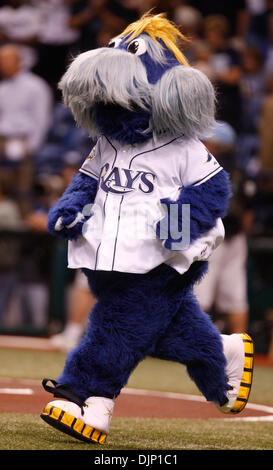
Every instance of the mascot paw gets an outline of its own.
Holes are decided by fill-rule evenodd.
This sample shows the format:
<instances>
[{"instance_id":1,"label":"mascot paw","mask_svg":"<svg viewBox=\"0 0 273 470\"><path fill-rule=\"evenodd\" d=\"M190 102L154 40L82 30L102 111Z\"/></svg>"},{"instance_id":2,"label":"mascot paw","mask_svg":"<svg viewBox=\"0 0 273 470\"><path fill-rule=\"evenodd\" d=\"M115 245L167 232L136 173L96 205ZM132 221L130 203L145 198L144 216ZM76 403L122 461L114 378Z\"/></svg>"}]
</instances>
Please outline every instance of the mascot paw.
<instances>
[{"instance_id":1,"label":"mascot paw","mask_svg":"<svg viewBox=\"0 0 273 470\"><path fill-rule=\"evenodd\" d=\"M69 229L74 228L78 223L83 221L85 220L85 216L80 212L79 211L72 221L71 220L71 216L69 217L62 217L62 216L58 218L56 224L55 222L54 230L58 232L59 231L60 231L64 228Z\"/></svg>"},{"instance_id":2,"label":"mascot paw","mask_svg":"<svg viewBox=\"0 0 273 470\"><path fill-rule=\"evenodd\" d=\"M231 335L222 335L224 351L227 360L226 371L228 382L230 386L230 390L227 391L224 403L216 404L217 408L224 413L228 413L235 414L241 412L245 407L248 401L250 394L253 376L254 358L254 351L253 342L250 336L246 334L233 334Z\"/></svg>"},{"instance_id":3,"label":"mascot paw","mask_svg":"<svg viewBox=\"0 0 273 470\"><path fill-rule=\"evenodd\" d=\"M76 240L82 233L82 229L84 222L88 219L80 211L71 213L63 214L60 215L60 211L54 213L54 209L53 211L49 213L48 222L48 228L51 233L67 240Z\"/></svg>"}]
</instances>

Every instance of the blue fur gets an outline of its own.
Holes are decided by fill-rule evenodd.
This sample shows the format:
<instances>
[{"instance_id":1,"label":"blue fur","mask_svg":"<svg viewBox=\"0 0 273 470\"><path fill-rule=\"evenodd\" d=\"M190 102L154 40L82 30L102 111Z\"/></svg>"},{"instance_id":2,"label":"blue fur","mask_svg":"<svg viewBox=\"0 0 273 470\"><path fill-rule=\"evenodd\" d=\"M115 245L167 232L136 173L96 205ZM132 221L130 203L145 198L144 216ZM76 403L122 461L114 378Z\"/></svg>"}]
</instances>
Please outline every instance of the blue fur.
<instances>
[{"instance_id":1,"label":"blue fur","mask_svg":"<svg viewBox=\"0 0 273 470\"><path fill-rule=\"evenodd\" d=\"M157 62L148 49L145 53L138 56L142 62L146 69L148 79L149 83L154 84L158 81L167 70L177 65L181 65L179 61L175 57L170 50L168 50L166 46L162 40L158 40L159 45L155 47L162 47L163 56L165 56L165 61ZM120 49L127 50L128 47L131 41L127 40L131 37L127 34L117 48ZM133 39L136 40L140 37L144 39L147 43L147 47L150 41L153 45L153 41L147 33L143 32L137 37Z\"/></svg>"},{"instance_id":2,"label":"blue fur","mask_svg":"<svg viewBox=\"0 0 273 470\"><path fill-rule=\"evenodd\" d=\"M82 212L83 208L94 201L97 189L97 181L91 177L81 173L77 173L73 178L70 184L56 204L50 210L48 216L48 229L51 233L67 240L76 240L82 232L82 227L84 223L89 217L85 217L83 221L78 223L71 229L64 228L59 231L55 231L55 225L59 217L63 217L63 226L68 225L73 222L78 212Z\"/></svg>"},{"instance_id":3,"label":"blue fur","mask_svg":"<svg viewBox=\"0 0 273 470\"><path fill-rule=\"evenodd\" d=\"M126 110L118 105L98 103L94 106L93 114L96 125L101 129L102 133L115 140L127 144L141 143L151 138L151 133L143 132L148 128L150 116L148 112L140 109L133 111Z\"/></svg>"},{"instance_id":4,"label":"blue fur","mask_svg":"<svg viewBox=\"0 0 273 470\"><path fill-rule=\"evenodd\" d=\"M162 337L157 343L155 349L151 355L160 359L178 362L186 365L188 373L191 378L208 401L221 402L223 395L223 391L228 389L226 378L223 372L223 365L225 365L225 361L219 352L222 350L222 341L218 331L211 321L208 315L202 311L191 289L189 289L184 296L179 310Z\"/></svg>"},{"instance_id":5,"label":"blue fur","mask_svg":"<svg viewBox=\"0 0 273 470\"><path fill-rule=\"evenodd\" d=\"M166 64L156 64L151 56L147 52L143 55L139 56L147 71L147 76L149 83L155 84L162 76L167 70L175 66L181 65L173 55L166 47L162 41L159 41L164 50L164 52L166 59Z\"/></svg>"},{"instance_id":6,"label":"blue fur","mask_svg":"<svg viewBox=\"0 0 273 470\"><path fill-rule=\"evenodd\" d=\"M168 212L166 216L168 220L168 226L170 229L170 207L173 203L178 205L178 220L174 222L180 233L182 229L182 204L190 204L190 241L192 242L211 229L215 226L217 217L223 218L227 213L231 192L229 178L228 174L223 169L219 173L204 183L197 186L192 185L182 188L179 196L177 200L173 201L167 198L161 200L161 203L166 205ZM171 237L169 228L168 233L168 237L164 242L164 246L168 249L172 250L172 243L181 241L181 239L175 240ZM160 228L165 219L157 224L156 231L159 238L160 236Z\"/></svg>"},{"instance_id":7,"label":"blue fur","mask_svg":"<svg viewBox=\"0 0 273 470\"><path fill-rule=\"evenodd\" d=\"M148 355L165 358L178 361L189 366L189 372L207 398L216 401L222 399L227 388L227 384L224 370L225 362L220 335L209 319L200 309L192 293L192 281L190 284L172 268L164 264L145 274L135 274L84 270L92 290L98 301L91 313L86 333L76 348L68 354L65 367L57 382L68 386L84 400L90 396L117 397L137 364ZM205 379L208 372L210 381ZM172 333L176 330L176 336ZM204 372L202 377L202 366Z\"/></svg>"}]
</instances>

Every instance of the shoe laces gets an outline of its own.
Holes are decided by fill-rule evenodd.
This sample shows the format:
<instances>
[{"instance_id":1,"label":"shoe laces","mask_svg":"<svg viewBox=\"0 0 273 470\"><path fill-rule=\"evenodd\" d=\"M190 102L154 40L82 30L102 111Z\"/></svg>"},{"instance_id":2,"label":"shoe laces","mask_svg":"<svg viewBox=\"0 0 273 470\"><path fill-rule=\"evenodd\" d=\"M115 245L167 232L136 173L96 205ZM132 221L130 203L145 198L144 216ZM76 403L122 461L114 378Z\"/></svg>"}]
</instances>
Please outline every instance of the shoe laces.
<instances>
[{"instance_id":1,"label":"shoe laces","mask_svg":"<svg viewBox=\"0 0 273 470\"><path fill-rule=\"evenodd\" d=\"M81 415L85 414L84 413L84 407L85 407L89 406L84 402L86 401L83 400L73 392L69 386L61 384L52 379L45 378L42 382L43 387L47 392L52 393L55 398L63 398L68 400L69 401L73 402L79 406L81 410ZM53 386L48 385L48 382L51 382Z\"/></svg>"}]
</instances>

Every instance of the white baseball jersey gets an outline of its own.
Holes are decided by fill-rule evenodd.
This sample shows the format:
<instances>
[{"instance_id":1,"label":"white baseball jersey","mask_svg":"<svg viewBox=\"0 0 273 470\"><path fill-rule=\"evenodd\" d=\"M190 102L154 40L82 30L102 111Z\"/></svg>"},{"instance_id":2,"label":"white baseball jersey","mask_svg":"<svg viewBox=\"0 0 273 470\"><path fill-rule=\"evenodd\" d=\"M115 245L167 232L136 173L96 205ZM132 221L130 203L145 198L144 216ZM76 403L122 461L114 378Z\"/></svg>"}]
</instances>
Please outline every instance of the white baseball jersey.
<instances>
[{"instance_id":1,"label":"white baseball jersey","mask_svg":"<svg viewBox=\"0 0 273 470\"><path fill-rule=\"evenodd\" d=\"M117 271L135 273L145 273L165 262L182 274L197 260L206 260L215 248L224 239L224 228L220 218L215 227L190 245L176 251L165 249L162 240L155 236L155 224L164 217L160 201L163 197L176 201L182 188L189 185L200 185L221 171L222 167L199 140L186 140L182 138L168 137L153 138L141 144L125 146L102 135L79 171L98 181L98 189L91 213L93 214L83 226L83 234L78 240L69 242L68 251L68 267L73 268L87 268L93 270ZM85 207L84 214L88 213Z\"/></svg>"}]
</instances>

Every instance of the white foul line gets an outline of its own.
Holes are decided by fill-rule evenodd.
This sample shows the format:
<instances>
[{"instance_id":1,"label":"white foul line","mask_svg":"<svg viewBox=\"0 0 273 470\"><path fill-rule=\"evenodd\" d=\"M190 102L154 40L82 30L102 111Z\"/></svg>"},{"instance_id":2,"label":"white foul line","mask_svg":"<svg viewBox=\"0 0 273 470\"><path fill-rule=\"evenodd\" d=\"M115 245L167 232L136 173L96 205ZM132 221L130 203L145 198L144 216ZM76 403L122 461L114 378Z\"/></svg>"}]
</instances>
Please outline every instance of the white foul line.
<instances>
[{"instance_id":1,"label":"white foul line","mask_svg":"<svg viewBox=\"0 0 273 470\"><path fill-rule=\"evenodd\" d=\"M163 392L147 390L139 389L126 388L122 389L122 393L133 395L138 395L156 397L168 398L181 400L202 402L207 403L205 397L196 395L175 393L173 392ZM257 404L251 403L246 404L246 408L267 413L269 413L269 416L253 417L237 417L222 418L223 420L230 421L273 421L273 407Z\"/></svg>"},{"instance_id":2,"label":"white foul line","mask_svg":"<svg viewBox=\"0 0 273 470\"><path fill-rule=\"evenodd\" d=\"M34 393L35 392L31 389L27 388L0 388L0 394L5 394L22 395L33 395Z\"/></svg>"},{"instance_id":3,"label":"white foul line","mask_svg":"<svg viewBox=\"0 0 273 470\"><path fill-rule=\"evenodd\" d=\"M121 394L144 396L158 397L163 398L176 399L185 401L194 401L206 403L206 399L202 396L187 394L183 394L172 392L164 392L148 390L140 389L134 389L125 387L122 391ZM223 420L228 421L250 421L254 422L259 421L273 421L273 407L258 404L248 403L246 407L247 408L258 411L261 411L269 414L268 416L254 417L246 417L222 418ZM33 395L34 391L29 388L0 388L0 394L27 395Z\"/></svg>"}]
</instances>

